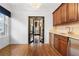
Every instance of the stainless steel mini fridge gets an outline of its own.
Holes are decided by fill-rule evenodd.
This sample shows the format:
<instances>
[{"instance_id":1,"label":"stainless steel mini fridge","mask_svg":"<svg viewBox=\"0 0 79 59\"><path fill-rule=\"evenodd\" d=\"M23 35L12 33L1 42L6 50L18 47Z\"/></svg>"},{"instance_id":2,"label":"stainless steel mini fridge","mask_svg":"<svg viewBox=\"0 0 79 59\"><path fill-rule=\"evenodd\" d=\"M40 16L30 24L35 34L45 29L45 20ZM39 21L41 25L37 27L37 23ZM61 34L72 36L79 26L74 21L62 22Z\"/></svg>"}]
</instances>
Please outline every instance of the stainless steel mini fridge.
<instances>
[{"instance_id":1,"label":"stainless steel mini fridge","mask_svg":"<svg viewBox=\"0 0 79 59\"><path fill-rule=\"evenodd\" d=\"M69 38L69 55L72 56L79 56L79 39Z\"/></svg>"}]
</instances>

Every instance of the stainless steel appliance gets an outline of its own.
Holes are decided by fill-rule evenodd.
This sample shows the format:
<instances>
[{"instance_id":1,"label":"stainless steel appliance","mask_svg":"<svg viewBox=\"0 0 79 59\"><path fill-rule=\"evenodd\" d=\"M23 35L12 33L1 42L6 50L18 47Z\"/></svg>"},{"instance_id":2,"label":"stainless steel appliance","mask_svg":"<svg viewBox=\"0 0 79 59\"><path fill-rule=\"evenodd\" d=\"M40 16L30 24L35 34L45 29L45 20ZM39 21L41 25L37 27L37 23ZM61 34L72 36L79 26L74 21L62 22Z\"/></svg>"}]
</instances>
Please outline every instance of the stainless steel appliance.
<instances>
[{"instance_id":1,"label":"stainless steel appliance","mask_svg":"<svg viewBox=\"0 0 79 59\"><path fill-rule=\"evenodd\" d=\"M78 39L70 38L69 39L69 55L72 56L79 56L79 40Z\"/></svg>"}]
</instances>

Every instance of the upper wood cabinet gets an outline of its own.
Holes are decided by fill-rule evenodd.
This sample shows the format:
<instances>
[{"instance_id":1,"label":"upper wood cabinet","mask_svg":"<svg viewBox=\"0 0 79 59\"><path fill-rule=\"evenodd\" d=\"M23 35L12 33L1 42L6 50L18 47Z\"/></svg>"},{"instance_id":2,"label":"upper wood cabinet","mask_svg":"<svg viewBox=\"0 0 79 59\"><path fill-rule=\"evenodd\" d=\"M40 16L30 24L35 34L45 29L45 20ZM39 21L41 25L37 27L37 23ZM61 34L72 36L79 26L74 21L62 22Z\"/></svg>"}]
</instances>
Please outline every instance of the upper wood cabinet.
<instances>
[{"instance_id":1,"label":"upper wood cabinet","mask_svg":"<svg viewBox=\"0 0 79 59\"><path fill-rule=\"evenodd\" d=\"M65 24L77 21L79 20L79 4L77 3L64 3L60 5L53 13L53 22L54 24L52 25L58 25Z\"/></svg>"},{"instance_id":2,"label":"upper wood cabinet","mask_svg":"<svg viewBox=\"0 0 79 59\"><path fill-rule=\"evenodd\" d=\"M57 11L53 13L54 18L53 16L54 21L53 19L54 26L55 25L60 25L61 23L61 8L59 9L57 9Z\"/></svg>"},{"instance_id":3,"label":"upper wood cabinet","mask_svg":"<svg viewBox=\"0 0 79 59\"><path fill-rule=\"evenodd\" d=\"M53 25L54 25L58 24L57 19L57 11L53 13L53 17L54 21L53 19Z\"/></svg>"},{"instance_id":4,"label":"upper wood cabinet","mask_svg":"<svg viewBox=\"0 0 79 59\"><path fill-rule=\"evenodd\" d=\"M67 23L68 22L78 21L77 20L77 12L78 14L77 9L78 11L77 7L78 8L76 3L69 3L68 6L67 11L68 9L68 15L67 13L68 17Z\"/></svg>"},{"instance_id":5,"label":"upper wood cabinet","mask_svg":"<svg viewBox=\"0 0 79 59\"><path fill-rule=\"evenodd\" d=\"M57 19L57 25L60 25L61 23L61 8L57 10L57 17L56 15Z\"/></svg>"},{"instance_id":6,"label":"upper wood cabinet","mask_svg":"<svg viewBox=\"0 0 79 59\"><path fill-rule=\"evenodd\" d=\"M61 24L66 23L67 17L67 4L62 4L60 8L61 10Z\"/></svg>"}]
</instances>

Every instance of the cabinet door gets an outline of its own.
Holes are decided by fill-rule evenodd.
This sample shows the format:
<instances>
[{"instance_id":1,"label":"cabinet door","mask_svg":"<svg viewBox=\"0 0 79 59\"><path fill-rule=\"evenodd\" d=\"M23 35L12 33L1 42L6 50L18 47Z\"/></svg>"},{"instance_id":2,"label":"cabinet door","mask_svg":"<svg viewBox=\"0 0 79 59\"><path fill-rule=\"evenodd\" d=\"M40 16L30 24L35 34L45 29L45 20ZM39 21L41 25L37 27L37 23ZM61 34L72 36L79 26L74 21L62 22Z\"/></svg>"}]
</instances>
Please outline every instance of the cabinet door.
<instances>
[{"instance_id":1,"label":"cabinet door","mask_svg":"<svg viewBox=\"0 0 79 59\"><path fill-rule=\"evenodd\" d=\"M55 26L57 23L57 14L56 10L53 14L53 25Z\"/></svg>"},{"instance_id":2,"label":"cabinet door","mask_svg":"<svg viewBox=\"0 0 79 59\"><path fill-rule=\"evenodd\" d=\"M53 14L53 21L54 25L58 25L61 24L61 8L57 9Z\"/></svg>"},{"instance_id":3,"label":"cabinet door","mask_svg":"<svg viewBox=\"0 0 79 59\"><path fill-rule=\"evenodd\" d=\"M54 35L54 46L57 51L59 51L59 39L57 35Z\"/></svg>"},{"instance_id":4,"label":"cabinet door","mask_svg":"<svg viewBox=\"0 0 79 59\"><path fill-rule=\"evenodd\" d=\"M66 4L62 4L61 9L62 7L61 12L61 20L62 24L66 23L67 19L67 4L65 3Z\"/></svg>"},{"instance_id":5,"label":"cabinet door","mask_svg":"<svg viewBox=\"0 0 79 59\"><path fill-rule=\"evenodd\" d=\"M67 55L67 51L68 47L67 49L68 44L68 40L67 42L68 38L67 37L61 36L60 35L59 47L59 53L60 51L61 55L66 56Z\"/></svg>"},{"instance_id":6,"label":"cabinet door","mask_svg":"<svg viewBox=\"0 0 79 59\"><path fill-rule=\"evenodd\" d=\"M77 4L75 3L69 3L68 6L68 18L67 22L70 22L77 21Z\"/></svg>"},{"instance_id":7,"label":"cabinet door","mask_svg":"<svg viewBox=\"0 0 79 59\"><path fill-rule=\"evenodd\" d=\"M57 25L60 25L61 23L61 6L57 11L57 17L56 15L57 19Z\"/></svg>"},{"instance_id":8,"label":"cabinet door","mask_svg":"<svg viewBox=\"0 0 79 59\"><path fill-rule=\"evenodd\" d=\"M54 46L57 51L60 52L61 55L66 56L68 52L68 37L63 36L55 34L54 35Z\"/></svg>"},{"instance_id":9,"label":"cabinet door","mask_svg":"<svg viewBox=\"0 0 79 59\"><path fill-rule=\"evenodd\" d=\"M61 55L66 56L67 54L67 43L61 40L60 41L60 46L59 46L60 48L59 53L60 51Z\"/></svg>"}]
</instances>

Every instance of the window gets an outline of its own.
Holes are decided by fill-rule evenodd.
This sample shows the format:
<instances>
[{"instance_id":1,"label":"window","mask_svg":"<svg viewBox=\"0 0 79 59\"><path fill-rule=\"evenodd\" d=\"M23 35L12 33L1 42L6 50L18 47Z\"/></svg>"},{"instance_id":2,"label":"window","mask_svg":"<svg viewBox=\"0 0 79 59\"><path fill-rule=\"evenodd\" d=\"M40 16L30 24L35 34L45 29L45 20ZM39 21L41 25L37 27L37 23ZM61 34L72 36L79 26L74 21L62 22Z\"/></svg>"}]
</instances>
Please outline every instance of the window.
<instances>
[{"instance_id":1,"label":"window","mask_svg":"<svg viewBox=\"0 0 79 59\"><path fill-rule=\"evenodd\" d=\"M4 35L5 33L5 28L4 30L5 27L5 23L4 25L5 21L4 17L5 15L1 13L0 14L0 35Z\"/></svg>"},{"instance_id":2,"label":"window","mask_svg":"<svg viewBox=\"0 0 79 59\"><path fill-rule=\"evenodd\" d=\"M9 34L9 17L1 13L0 14L0 35L3 36L1 35L5 36L8 36Z\"/></svg>"}]
</instances>

